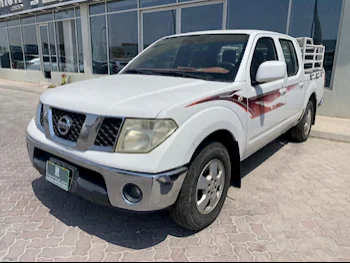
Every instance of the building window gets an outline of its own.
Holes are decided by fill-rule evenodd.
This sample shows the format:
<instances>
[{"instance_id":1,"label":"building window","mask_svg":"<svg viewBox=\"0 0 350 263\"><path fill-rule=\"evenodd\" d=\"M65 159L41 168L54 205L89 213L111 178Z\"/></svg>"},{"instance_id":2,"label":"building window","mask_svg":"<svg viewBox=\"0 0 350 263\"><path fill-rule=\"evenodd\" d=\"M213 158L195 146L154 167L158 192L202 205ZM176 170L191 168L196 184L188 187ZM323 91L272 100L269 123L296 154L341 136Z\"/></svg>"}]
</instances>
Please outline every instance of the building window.
<instances>
[{"instance_id":1,"label":"building window","mask_svg":"<svg viewBox=\"0 0 350 263\"><path fill-rule=\"evenodd\" d=\"M64 21L56 22L56 39L58 50L58 68L60 72L77 72L79 71L78 67L77 56L76 33L75 24L75 20L66 20Z\"/></svg>"},{"instance_id":2,"label":"building window","mask_svg":"<svg viewBox=\"0 0 350 263\"><path fill-rule=\"evenodd\" d=\"M12 20L8 20L7 22L7 26L10 27L20 25L20 20L18 19L14 19Z\"/></svg>"},{"instance_id":3,"label":"building window","mask_svg":"<svg viewBox=\"0 0 350 263\"><path fill-rule=\"evenodd\" d=\"M37 22L43 22L52 21L53 19L53 15L50 11L50 13L43 14L41 15L37 15L36 18Z\"/></svg>"},{"instance_id":4,"label":"building window","mask_svg":"<svg viewBox=\"0 0 350 263\"><path fill-rule=\"evenodd\" d=\"M105 3L101 4L98 4L90 5L89 11L90 9L90 15L92 15L101 14L106 12L106 4Z\"/></svg>"},{"instance_id":5,"label":"building window","mask_svg":"<svg viewBox=\"0 0 350 263\"><path fill-rule=\"evenodd\" d=\"M137 8L137 0L120 0L107 3L107 10L114 13L106 13L102 15L92 15L90 18L90 23L92 50L92 65L94 74L116 74L133 58L138 54L138 18L137 11L125 11L125 10ZM105 5L90 5L90 14L104 13Z\"/></svg>"},{"instance_id":6,"label":"building window","mask_svg":"<svg viewBox=\"0 0 350 263\"><path fill-rule=\"evenodd\" d=\"M74 9L67 9L69 10L65 10L57 12L54 14L55 20L60 20L65 19L74 18Z\"/></svg>"},{"instance_id":7,"label":"building window","mask_svg":"<svg viewBox=\"0 0 350 263\"><path fill-rule=\"evenodd\" d=\"M40 71L40 61L38 45L37 34L36 25L29 25L31 26L26 26L22 27L23 45L24 53L26 68L28 70L35 70Z\"/></svg>"},{"instance_id":8,"label":"building window","mask_svg":"<svg viewBox=\"0 0 350 263\"><path fill-rule=\"evenodd\" d=\"M83 51L82 34L81 23L81 19L77 19L76 21L77 29L77 38L78 44L77 42L78 51L78 55L79 71L80 73L84 73L84 58Z\"/></svg>"},{"instance_id":9,"label":"building window","mask_svg":"<svg viewBox=\"0 0 350 263\"><path fill-rule=\"evenodd\" d=\"M138 51L138 35L137 18L137 14L136 10L131 12L126 12L108 15L109 44L110 70L110 74L115 74L119 72L131 59L137 55Z\"/></svg>"},{"instance_id":10,"label":"building window","mask_svg":"<svg viewBox=\"0 0 350 263\"><path fill-rule=\"evenodd\" d=\"M91 25L91 32L92 50L92 54L93 74L108 74L108 70L107 41L107 35L106 18L104 14L103 16L99 16L91 17L90 21Z\"/></svg>"},{"instance_id":11,"label":"building window","mask_svg":"<svg viewBox=\"0 0 350 263\"><path fill-rule=\"evenodd\" d=\"M310 0L306 1L302 0L293 0L292 11L289 34L295 37L312 37L316 44L323 44L326 48L324 66L326 73L326 86L330 87L332 73L339 26L342 6L342 0L334 0L330 1L326 0Z\"/></svg>"},{"instance_id":12,"label":"building window","mask_svg":"<svg viewBox=\"0 0 350 263\"><path fill-rule=\"evenodd\" d=\"M107 4L107 8L108 12L114 12L119 11L132 9L136 9L137 7L137 0L118 0L116 1L108 2Z\"/></svg>"},{"instance_id":13,"label":"building window","mask_svg":"<svg viewBox=\"0 0 350 263\"><path fill-rule=\"evenodd\" d=\"M286 33L287 22L289 5L289 0L228 0L227 23L227 29L250 29L269 30L278 32L282 33ZM304 0L301 2L305 2Z\"/></svg>"},{"instance_id":14,"label":"building window","mask_svg":"<svg viewBox=\"0 0 350 263\"><path fill-rule=\"evenodd\" d=\"M214 4L199 6L184 8L182 8L181 13L181 30L183 33L196 31L211 30L217 30L222 29L223 15L223 4Z\"/></svg>"},{"instance_id":15,"label":"building window","mask_svg":"<svg viewBox=\"0 0 350 263\"><path fill-rule=\"evenodd\" d=\"M143 45L145 49L154 42L159 39L168 35L176 34L176 9L156 12L144 13L143 16Z\"/></svg>"},{"instance_id":16,"label":"building window","mask_svg":"<svg viewBox=\"0 0 350 263\"><path fill-rule=\"evenodd\" d=\"M6 29L2 28L1 30L0 28L0 68L11 68L10 57L8 47L8 41Z\"/></svg>"},{"instance_id":17,"label":"building window","mask_svg":"<svg viewBox=\"0 0 350 263\"><path fill-rule=\"evenodd\" d=\"M21 28L19 27L15 27L13 28L9 28L8 31L9 38L10 52L11 60L13 69L25 69L23 53L21 35Z\"/></svg>"},{"instance_id":18,"label":"building window","mask_svg":"<svg viewBox=\"0 0 350 263\"><path fill-rule=\"evenodd\" d=\"M148 7L160 5L163 5L176 3L176 0L140 0L140 7Z\"/></svg>"},{"instance_id":19,"label":"building window","mask_svg":"<svg viewBox=\"0 0 350 263\"><path fill-rule=\"evenodd\" d=\"M29 24L33 24L37 21L35 21L35 16L29 16L31 17L27 17L21 18L21 24L24 25Z\"/></svg>"}]
</instances>

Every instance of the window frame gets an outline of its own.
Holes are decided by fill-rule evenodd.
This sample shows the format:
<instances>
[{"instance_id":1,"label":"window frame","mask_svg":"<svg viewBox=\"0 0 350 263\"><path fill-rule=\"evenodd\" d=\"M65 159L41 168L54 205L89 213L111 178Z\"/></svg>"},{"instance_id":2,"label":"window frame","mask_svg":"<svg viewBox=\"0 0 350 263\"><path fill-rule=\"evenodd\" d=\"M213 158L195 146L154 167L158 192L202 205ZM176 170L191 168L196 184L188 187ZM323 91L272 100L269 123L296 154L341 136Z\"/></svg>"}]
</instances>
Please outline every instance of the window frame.
<instances>
[{"instance_id":1,"label":"window frame","mask_svg":"<svg viewBox=\"0 0 350 263\"><path fill-rule=\"evenodd\" d=\"M280 55L278 51L278 45L277 45L275 37L270 36L266 35L260 35L256 37L256 40L253 45L254 48L249 59L249 68L247 68L247 76L249 76L251 86L254 87L260 84L262 84L258 82L253 80L251 76L251 70L254 54L258 44L259 44L259 41L263 39L268 39L272 40L273 46L274 46L276 59L275 61L280 61ZM272 82L268 82L266 83L270 83ZM264 61L265 62L268 60ZM266 84L265 82L264 84Z\"/></svg>"},{"instance_id":2,"label":"window frame","mask_svg":"<svg viewBox=\"0 0 350 263\"><path fill-rule=\"evenodd\" d=\"M290 78L298 75L300 71L301 66L300 68L299 62L298 55L296 51L295 44L292 40L284 38L279 38L279 41L281 48L284 59L287 65L287 70L288 78ZM288 65L284 54L282 45L282 41L284 41L287 43L290 53L291 57L293 52L294 54L294 55L296 63L297 68L296 72L293 73L293 75L289 75L288 69Z\"/></svg>"}]
</instances>

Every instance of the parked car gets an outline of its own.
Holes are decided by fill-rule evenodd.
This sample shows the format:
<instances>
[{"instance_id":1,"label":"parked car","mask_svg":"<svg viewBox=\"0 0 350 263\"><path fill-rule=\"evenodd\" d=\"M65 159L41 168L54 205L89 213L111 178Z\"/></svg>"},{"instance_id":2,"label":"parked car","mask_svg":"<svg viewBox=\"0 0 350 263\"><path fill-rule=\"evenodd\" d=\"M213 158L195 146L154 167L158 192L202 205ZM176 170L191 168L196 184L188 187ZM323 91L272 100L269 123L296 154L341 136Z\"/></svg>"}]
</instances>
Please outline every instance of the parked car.
<instances>
[{"instance_id":1,"label":"parked car","mask_svg":"<svg viewBox=\"0 0 350 263\"><path fill-rule=\"evenodd\" d=\"M44 72L52 72L50 71L59 72L78 72L78 64L63 56L59 56L59 63L57 63L57 56L51 56L51 62L50 60L50 56L46 55L44 57L43 55L44 68ZM27 70L32 70L39 71L41 68L41 61L39 57L26 61L26 64ZM84 72L84 66L81 62L79 66L80 72Z\"/></svg>"},{"instance_id":2,"label":"parked car","mask_svg":"<svg viewBox=\"0 0 350 263\"><path fill-rule=\"evenodd\" d=\"M220 213L230 186L241 187L240 162L286 132L293 141L302 142L307 140L316 117L316 111L323 101L325 71L321 68L325 47L313 45L310 40L298 39L274 32L237 30L189 33L166 37L154 43L135 58L117 75L72 84L47 91L41 95L35 118L28 125L26 138L30 160L35 168L50 182L67 191L75 193L94 202L134 211L152 211L168 209L175 222L188 229L198 231L210 225ZM315 54L312 68L304 69L304 60L309 63L309 49Z\"/></svg>"}]
</instances>

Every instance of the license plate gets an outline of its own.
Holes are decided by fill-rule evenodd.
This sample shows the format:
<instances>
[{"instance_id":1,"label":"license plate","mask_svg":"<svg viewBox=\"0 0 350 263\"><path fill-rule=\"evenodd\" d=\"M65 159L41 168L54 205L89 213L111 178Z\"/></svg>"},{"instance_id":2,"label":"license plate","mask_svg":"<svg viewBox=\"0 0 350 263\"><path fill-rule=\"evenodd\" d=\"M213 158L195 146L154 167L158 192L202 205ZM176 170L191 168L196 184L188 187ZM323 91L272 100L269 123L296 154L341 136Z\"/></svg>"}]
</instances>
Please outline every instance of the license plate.
<instances>
[{"instance_id":1,"label":"license plate","mask_svg":"<svg viewBox=\"0 0 350 263\"><path fill-rule=\"evenodd\" d=\"M69 191L71 182L71 171L68 169L62 166L56 164L50 161L47 161L46 166L46 180L59 187L66 191Z\"/></svg>"}]
</instances>

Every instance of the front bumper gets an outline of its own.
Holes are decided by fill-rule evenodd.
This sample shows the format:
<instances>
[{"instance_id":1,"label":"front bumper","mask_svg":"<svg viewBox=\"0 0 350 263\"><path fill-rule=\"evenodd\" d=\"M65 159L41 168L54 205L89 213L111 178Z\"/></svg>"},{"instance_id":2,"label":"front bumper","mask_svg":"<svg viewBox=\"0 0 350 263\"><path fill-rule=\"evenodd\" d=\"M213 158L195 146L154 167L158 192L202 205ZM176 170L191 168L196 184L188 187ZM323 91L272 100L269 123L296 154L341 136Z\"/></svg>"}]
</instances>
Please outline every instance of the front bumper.
<instances>
[{"instance_id":1,"label":"front bumper","mask_svg":"<svg viewBox=\"0 0 350 263\"><path fill-rule=\"evenodd\" d=\"M44 176L46 172L46 161L52 158L77 168L72 183L71 191L91 201L123 209L135 211L155 211L164 209L169 207L175 203L181 190L182 185L187 173L187 168L183 167L167 172L157 174L153 174L125 171L84 160L41 143L27 135L26 137L28 152L32 165ZM124 198L123 189L126 184L133 184L138 186L141 190L143 195L142 200L138 203L131 203Z\"/></svg>"}]
</instances>

